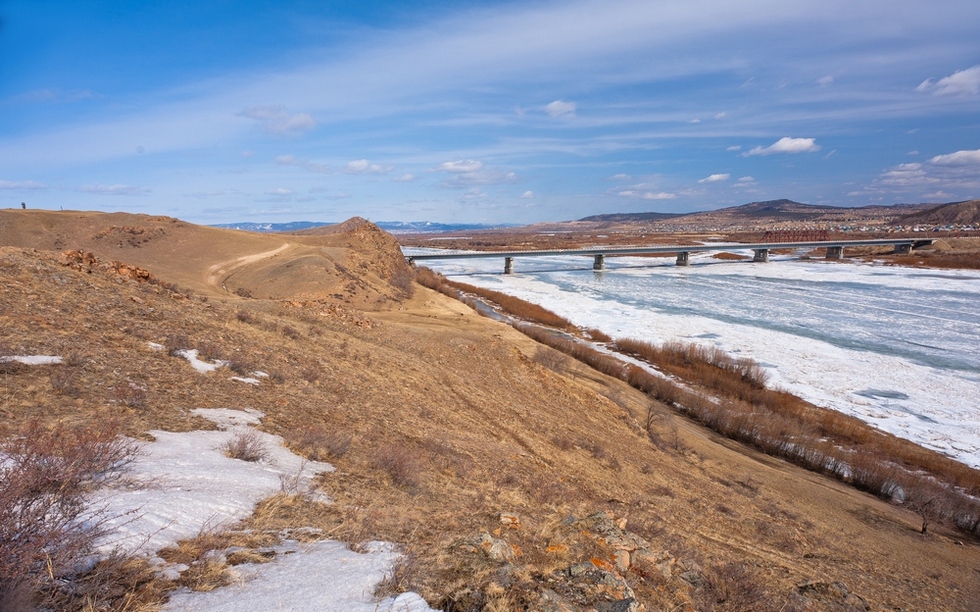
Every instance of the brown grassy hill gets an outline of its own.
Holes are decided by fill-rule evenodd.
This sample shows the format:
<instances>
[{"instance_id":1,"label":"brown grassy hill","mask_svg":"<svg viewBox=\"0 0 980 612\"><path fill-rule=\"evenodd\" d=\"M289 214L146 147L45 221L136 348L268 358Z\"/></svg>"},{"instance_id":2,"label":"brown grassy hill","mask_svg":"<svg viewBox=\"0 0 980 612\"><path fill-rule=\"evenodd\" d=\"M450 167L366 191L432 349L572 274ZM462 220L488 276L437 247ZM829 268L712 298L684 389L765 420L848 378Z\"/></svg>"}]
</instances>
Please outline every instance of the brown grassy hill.
<instances>
[{"instance_id":1,"label":"brown grassy hill","mask_svg":"<svg viewBox=\"0 0 980 612\"><path fill-rule=\"evenodd\" d=\"M964 202L946 204L924 211L904 216L897 220L895 224L906 225L914 225L918 224L927 225L969 225L980 224L980 200L973 200Z\"/></svg>"},{"instance_id":2,"label":"brown grassy hill","mask_svg":"<svg viewBox=\"0 0 980 612\"><path fill-rule=\"evenodd\" d=\"M133 261L161 278L157 285L121 276L103 261L66 266L58 251L0 248L0 353L63 355L65 364L38 366L5 365L0 374L0 433L7 434L28 420L90 422L119 419L129 433L210 427L189 410L200 407L258 408L266 413L263 429L283 435L294 449L338 466L318 483L337 503L327 508L289 495L259 505L252 527L313 526L354 543L378 537L402 543L408 559L389 580L388 587L417 589L431 604L449 610L609 610L627 583L646 610L970 610L980 593L980 547L948 531L919 534L920 519L910 512L727 441L679 417L629 387L542 347L509 327L481 317L454 300L419 286L395 308L364 312L335 299L248 299L204 287L192 297L166 288L180 262ZM361 224L324 249L354 283L389 273L375 251L388 238ZM220 235L225 261L270 251L287 242L282 270L316 264L305 240L334 238L275 236L270 243L235 232ZM223 272L236 287L260 294L276 268L269 257ZM148 342L200 350L205 356L230 360L233 365L205 375ZM232 381L233 372L256 369L273 374L258 387ZM183 260L186 279L208 272L216 258ZM196 228L161 224L190 245ZM662 444L652 443L640 425L650 414ZM39 226L12 227L5 216L4 236L27 234ZM315 291L282 283L276 290L299 295ZM117 246L111 257L150 251ZM632 565L615 570L626 549ZM611 519L581 520L603 510ZM42 244L53 239L42 232L33 238Z\"/></svg>"},{"instance_id":3,"label":"brown grassy hill","mask_svg":"<svg viewBox=\"0 0 980 612\"><path fill-rule=\"evenodd\" d=\"M409 269L392 238L368 222L349 222L319 234L295 235L253 233L194 225L170 217L98 212L0 210L0 245L47 250L77 250L91 253L103 259L121 261L147 269L153 275L184 288L207 295L338 301L359 307L379 308L396 303L409 287ZM362 247L352 252L349 247L356 244Z\"/></svg>"}]
</instances>

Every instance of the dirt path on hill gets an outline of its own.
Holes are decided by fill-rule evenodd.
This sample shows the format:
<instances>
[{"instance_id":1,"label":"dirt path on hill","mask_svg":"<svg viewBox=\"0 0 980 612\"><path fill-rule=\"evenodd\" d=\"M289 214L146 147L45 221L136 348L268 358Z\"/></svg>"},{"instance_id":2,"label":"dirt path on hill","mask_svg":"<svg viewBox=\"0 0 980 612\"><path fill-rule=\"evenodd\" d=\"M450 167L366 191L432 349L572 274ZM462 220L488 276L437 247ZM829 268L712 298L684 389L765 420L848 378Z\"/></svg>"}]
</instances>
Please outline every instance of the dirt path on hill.
<instances>
[{"instance_id":1,"label":"dirt path on hill","mask_svg":"<svg viewBox=\"0 0 980 612\"><path fill-rule=\"evenodd\" d=\"M254 263L277 255L294 246L296 246L289 243L286 243L275 249L255 254L240 257L213 265L207 269L205 282L209 288L217 293L228 295L232 295L224 285L225 280L242 268Z\"/></svg>"}]
</instances>

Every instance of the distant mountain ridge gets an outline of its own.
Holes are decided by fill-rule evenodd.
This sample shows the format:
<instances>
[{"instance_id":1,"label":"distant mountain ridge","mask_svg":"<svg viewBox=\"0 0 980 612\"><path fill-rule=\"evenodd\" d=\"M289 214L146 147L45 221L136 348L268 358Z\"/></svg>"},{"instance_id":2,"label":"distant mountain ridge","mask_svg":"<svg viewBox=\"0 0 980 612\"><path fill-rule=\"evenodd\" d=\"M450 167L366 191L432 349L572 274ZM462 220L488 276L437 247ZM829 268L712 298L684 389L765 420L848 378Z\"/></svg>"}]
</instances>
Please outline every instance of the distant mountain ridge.
<instances>
[{"instance_id":1,"label":"distant mountain ridge","mask_svg":"<svg viewBox=\"0 0 980 612\"><path fill-rule=\"evenodd\" d=\"M787 221L812 221L849 218L901 217L905 215L911 215L935 208L936 204L900 204L888 206L840 207L835 206L807 204L785 199L754 202L743 205L693 213L679 214L657 213L623 213L591 216L579 220L597 222L627 222L656 221L695 222L711 220L715 221L724 220L728 222L768 220Z\"/></svg>"},{"instance_id":2,"label":"distant mountain ridge","mask_svg":"<svg viewBox=\"0 0 980 612\"><path fill-rule=\"evenodd\" d=\"M374 224L392 234L405 233L434 233L494 229L512 227L518 227L520 224L449 224L429 222L396 222L378 222ZM211 226L221 228L264 233L277 232L290 232L301 231L323 226L335 225L337 222L321 222L298 221L285 223L261 223L249 222L218 224Z\"/></svg>"}]
</instances>

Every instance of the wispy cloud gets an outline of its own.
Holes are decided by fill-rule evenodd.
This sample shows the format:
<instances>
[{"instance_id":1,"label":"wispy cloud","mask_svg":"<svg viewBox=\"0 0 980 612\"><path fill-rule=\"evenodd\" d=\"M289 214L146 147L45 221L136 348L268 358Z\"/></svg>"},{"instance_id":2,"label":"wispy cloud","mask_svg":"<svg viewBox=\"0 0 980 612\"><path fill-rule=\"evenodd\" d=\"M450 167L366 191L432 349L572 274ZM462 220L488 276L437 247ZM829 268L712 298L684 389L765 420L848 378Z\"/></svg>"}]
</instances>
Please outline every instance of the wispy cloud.
<instances>
[{"instance_id":1,"label":"wispy cloud","mask_svg":"<svg viewBox=\"0 0 980 612\"><path fill-rule=\"evenodd\" d=\"M533 199L535 196L532 190L527 190L519 197L522 199Z\"/></svg>"},{"instance_id":2,"label":"wispy cloud","mask_svg":"<svg viewBox=\"0 0 980 612\"><path fill-rule=\"evenodd\" d=\"M110 185L100 184L92 184L79 187L78 192L100 195L125 196L144 196L152 192L149 188L122 184L114 184Z\"/></svg>"},{"instance_id":3,"label":"wispy cloud","mask_svg":"<svg viewBox=\"0 0 980 612\"><path fill-rule=\"evenodd\" d=\"M456 161L447 161L434 168L434 170L455 173L472 173L480 171L483 167L483 163L475 160L460 160Z\"/></svg>"},{"instance_id":4,"label":"wispy cloud","mask_svg":"<svg viewBox=\"0 0 980 612\"><path fill-rule=\"evenodd\" d=\"M730 177L731 174L725 173L723 174L712 174L705 178L698 180L698 183L710 183L727 181Z\"/></svg>"},{"instance_id":5,"label":"wispy cloud","mask_svg":"<svg viewBox=\"0 0 980 612\"><path fill-rule=\"evenodd\" d=\"M267 133L280 136L300 136L316 127L317 123L311 114L303 113L290 114L283 105L268 105L247 108L240 111L237 115L257 121Z\"/></svg>"},{"instance_id":6,"label":"wispy cloud","mask_svg":"<svg viewBox=\"0 0 980 612\"><path fill-rule=\"evenodd\" d=\"M952 75L942 78L937 81L930 79L924 80L915 90L919 92L930 92L936 96L974 95L980 93L980 64L967 69L954 72Z\"/></svg>"},{"instance_id":7,"label":"wispy cloud","mask_svg":"<svg viewBox=\"0 0 980 612\"><path fill-rule=\"evenodd\" d=\"M758 146L741 154L743 157L754 156L766 156L776 154L794 154L814 152L820 150L820 146L816 144L814 138L799 138L783 137L773 144L767 147Z\"/></svg>"},{"instance_id":8,"label":"wispy cloud","mask_svg":"<svg viewBox=\"0 0 980 612\"><path fill-rule=\"evenodd\" d=\"M556 100L543 107L548 115L554 118L565 117L574 117L577 109L577 104L574 102L567 102L563 100Z\"/></svg>"},{"instance_id":9,"label":"wispy cloud","mask_svg":"<svg viewBox=\"0 0 980 612\"><path fill-rule=\"evenodd\" d=\"M852 192L852 195L871 192L899 192L911 190L932 189L947 190L947 194L958 191L975 193L980 187L980 149L976 150L963 150L948 154L934 156L925 163L905 163L894 166L884 171L874 180L870 186L859 192Z\"/></svg>"},{"instance_id":10,"label":"wispy cloud","mask_svg":"<svg viewBox=\"0 0 980 612\"><path fill-rule=\"evenodd\" d=\"M405 173L390 179L394 182L411 182L415 181L417 177L413 174L409 173Z\"/></svg>"},{"instance_id":11,"label":"wispy cloud","mask_svg":"<svg viewBox=\"0 0 980 612\"><path fill-rule=\"evenodd\" d=\"M631 190L625 190L617 193L618 196L630 198L636 198L646 200L669 200L677 198L677 195L673 193Z\"/></svg>"},{"instance_id":12,"label":"wispy cloud","mask_svg":"<svg viewBox=\"0 0 980 612\"><path fill-rule=\"evenodd\" d=\"M29 180L27 181L20 181L0 180L0 189L13 190L42 190L47 189L47 185L39 182Z\"/></svg>"},{"instance_id":13,"label":"wispy cloud","mask_svg":"<svg viewBox=\"0 0 980 612\"><path fill-rule=\"evenodd\" d=\"M327 174L331 172L331 168L327 164L303 159L298 159L291 155L281 155L276 158L277 165L284 166L296 166L320 174Z\"/></svg>"},{"instance_id":14,"label":"wispy cloud","mask_svg":"<svg viewBox=\"0 0 980 612\"><path fill-rule=\"evenodd\" d=\"M395 167L391 165L387 165L372 163L365 159L348 162L340 171L347 174L386 174L393 171Z\"/></svg>"}]
</instances>

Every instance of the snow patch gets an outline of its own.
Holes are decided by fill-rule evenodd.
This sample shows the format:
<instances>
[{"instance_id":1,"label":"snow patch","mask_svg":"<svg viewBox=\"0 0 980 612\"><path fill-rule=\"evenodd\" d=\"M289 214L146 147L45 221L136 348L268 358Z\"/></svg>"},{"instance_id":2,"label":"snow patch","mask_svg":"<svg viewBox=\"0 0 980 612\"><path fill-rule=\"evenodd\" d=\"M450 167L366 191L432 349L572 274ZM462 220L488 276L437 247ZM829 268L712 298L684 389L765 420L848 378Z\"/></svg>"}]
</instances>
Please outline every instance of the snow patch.
<instances>
[{"instance_id":1,"label":"snow patch","mask_svg":"<svg viewBox=\"0 0 980 612\"><path fill-rule=\"evenodd\" d=\"M230 362L225 360L217 360L213 362L204 361L198 358L198 349L181 349L173 352L174 355L185 358L196 371L205 374L226 366L230 365Z\"/></svg>"},{"instance_id":2,"label":"snow patch","mask_svg":"<svg viewBox=\"0 0 980 612\"><path fill-rule=\"evenodd\" d=\"M261 412L220 409L202 409L193 411L224 428L218 431L167 432L151 430L155 442L141 443L139 453L122 484L101 492L94 502L96 506L105 506L110 536L100 543L103 551L116 547L126 552L153 553L182 539L194 537L203 531L229 525L250 516L259 501L283 490L300 491L311 490L311 479L320 473L333 471L334 467L328 463L305 460L286 449L280 437L249 428L261 417ZM222 448L236 436L245 431L254 432L264 447L266 459L259 462L247 462L227 457ZM320 501L330 501L322 493Z\"/></svg>"},{"instance_id":3,"label":"snow patch","mask_svg":"<svg viewBox=\"0 0 980 612\"><path fill-rule=\"evenodd\" d=\"M267 564L243 564L234 567L235 579L231 585L208 592L194 592L185 589L174 594L163 610L169 612L189 612L201 610L247 612L264 612L270 610L285 610L317 612L426 612L433 610L416 593L407 593L378 602L372 594L376 586L390 570L398 555L391 544L376 542L370 544L366 553L351 552L342 542L328 541L300 544L293 541L280 546L274 561Z\"/></svg>"},{"instance_id":4,"label":"snow patch","mask_svg":"<svg viewBox=\"0 0 980 612\"><path fill-rule=\"evenodd\" d=\"M61 364L64 359L60 356L45 356L41 355L25 356L16 356L0 356L0 363L16 362L26 365L46 365Z\"/></svg>"}]
</instances>

